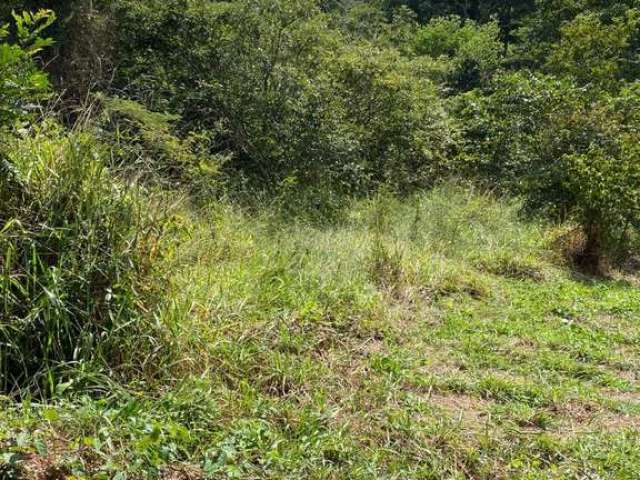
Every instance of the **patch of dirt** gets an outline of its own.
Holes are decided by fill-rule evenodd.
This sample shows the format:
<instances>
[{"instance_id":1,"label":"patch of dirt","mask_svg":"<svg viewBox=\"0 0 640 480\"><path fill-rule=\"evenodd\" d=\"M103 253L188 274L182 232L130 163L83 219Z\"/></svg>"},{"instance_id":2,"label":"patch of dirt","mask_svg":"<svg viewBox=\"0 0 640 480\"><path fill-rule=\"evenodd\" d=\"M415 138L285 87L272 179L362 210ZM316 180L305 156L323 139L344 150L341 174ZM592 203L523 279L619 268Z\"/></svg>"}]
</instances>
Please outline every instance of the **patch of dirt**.
<instances>
[{"instance_id":1,"label":"patch of dirt","mask_svg":"<svg viewBox=\"0 0 640 480\"><path fill-rule=\"evenodd\" d=\"M509 342L508 346L514 349L516 348L521 349L528 351L537 351L539 348L539 344L536 340L526 337L515 337Z\"/></svg>"},{"instance_id":2,"label":"patch of dirt","mask_svg":"<svg viewBox=\"0 0 640 480\"><path fill-rule=\"evenodd\" d=\"M562 423L560 430L566 433L580 434L590 432L614 432L623 429L635 429L640 430L640 416L636 415L623 414L610 411L594 402L574 400L571 400L563 404L552 407L552 412L560 417Z\"/></svg>"},{"instance_id":3,"label":"patch of dirt","mask_svg":"<svg viewBox=\"0 0 640 480\"><path fill-rule=\"evenodd\" d=\"M385 353L386 349L385 344L382 339L374 338L370 338L355 347L355 352L359 355L363 357L367 358L373 355Z\"/></svg>"},{"instance_id":4,"label":"patch of dirt","mask_svg":"<svg viewBox=\"0 0 640 480\"><path fill-rule=\"evenodd\" d=\"M203 471L195 466L185 465L168 466L162 473L161 480L203 480L205 476Z\"/></svg>"},{"instance_id":5,"label":"patch of dirt","mask_svg":"<svg viewBox=\"0 0 640 480\"><path fill-rule=\"evenodd\" d=\"M593 330L610 334L623 335L631 333L630 327L634 324L633 320L627 319L621 316L617 316L606 312L601 312L585 322L586 326ZM632 345L636 342L632 336L628 336L624 342ZM630 350L626 345L621 345L615 350Z\"/></svg>"},{"instance_id":6,"label":"patch of dirt","mask_svg":"<svg viewBox=\"0 0 640 480\"><path fill-rule=\"evenodd\" d=\"M597 431L613 432L625 429L640 430L640 417L635 415L619 415L609 413L595 419L594 423L597 427Z\"/></svg>"},{"instance_id":7,"label":"patch of dirt","mask_svg":"<svg viewBox=\"0 0 640 480\"><path fill-rule=\"evenodd\" d=\"M344 342L339 348L329 349L314 356L315 360L324 366L330 374L323 381L322 387L335 402L342 403L346 401L366 386L368 382L369 368L369 360L372 356L385 354L386 346L383 339L371 337L363 341L352 341Z\"/></svg>"},{"instance_id":8,"label":"patch of dirt","mask_svg":"<svg viewBox=\"0 0 640 480\"><path fill-rule=\"evenodd\" d=\"M605 390L604 393L607 399L611 400L615 402L620 402L629 403L635 406L640 406L640 392L637 391L633 392L623 392L616 390Z\"/></svg>"},{"instance_id":9,"label":"patch of dirt","mask_svg":"<svg viewBox=\"0 0 640 480\"><path fill-rule=\"evenodd\" d=\"M490 412L493 402L481 398L463 394L455 393L447 394L439 392L431 392L426 400L449 416L451 420L462 422L465 424L477 424L484 423L490 419Z\"/></svg>"},{"instance_id":10,"label":"patch of dirt","mask_svg":"<svg viewBox=\"0 0 640 480\"><path fill-rule=\"evenodd\" d=\"M621 369L617 368L614 370L609 370L609 372L623 380L632 384L635 385L640 378L640 372L628 369Z\"/></svg>"},{"instance_id":11,"label":"patch of dirt","mask_svg":"<svg viewBox=\"0 0 640 480\"><path fill-rule=\"evenodd\" d=\"M602 407L596 403L576 400L570 400L564 403L552 406L550 410L555 415L565 420L572 425L584 426L589 424L598 413L602 411Z\"/></svg>"},{"instance_id":12,"label":"patch of dirt","mask_svg":"<svg viewBox=\"0 0 640 480\"><path fill-rule=\"evenodd\" d=\"M623 272L614 272L612 275L613 280L627 284L629 286L636 288L640 288L640 274L637 272L632 273L634 274Z\"/></svg>"},{"instance_id":13,"label":"patch of dirt","mask_svg":"<svg viewBox=\"0 0 640 480\"><path fill-rule=\"evenodd\" d=\"M66 467L57 464L56 460L50 457L45 457L35 454L26 454L22 459L20 463L21 473L21 478L28 480L66 480L70 472Z\"/></svg>"},{"instance_id":14,"label":"patch of dirt","mask_svg":"<svg viewBox=\"0 0 640 480\"><path fill-rule=\"evenodd\" d=\"M418 374L426 376L445 377L455 373L464 372L467 368L464 364L455 360L445 360L438 358L433 358L428 364L420 367L417 371Z\"/></svg>"},{"instance_id":15,"label":"patch of dirt","mask_svg":"<svg viewBox=\"0 0 640 480\"><path fill-rule=\"evenodd\" d=\"M496 259L492 262L485 261L477 263L477 268L481 271L504 277L505 278L516 280L529 280L537 282L543 282L547 279L547 275L539 266L529 262L513 258L501 258Z\"/></svg>"},{"instance_id":16,"label":"patch of dirt","mask_svg":"<svg viewBox=\"0 0 640 480\"><path fill-rule=\"evenodd\" d=\"M423 376L427 377L434 376L446 376L466 371L468 367L462 359L458 358L450 351L446 345L439 345L426 344L416 346L416 351L418 349L423 360L421 365L415 371L416 377Z\"/></svg>"}]
</instances>

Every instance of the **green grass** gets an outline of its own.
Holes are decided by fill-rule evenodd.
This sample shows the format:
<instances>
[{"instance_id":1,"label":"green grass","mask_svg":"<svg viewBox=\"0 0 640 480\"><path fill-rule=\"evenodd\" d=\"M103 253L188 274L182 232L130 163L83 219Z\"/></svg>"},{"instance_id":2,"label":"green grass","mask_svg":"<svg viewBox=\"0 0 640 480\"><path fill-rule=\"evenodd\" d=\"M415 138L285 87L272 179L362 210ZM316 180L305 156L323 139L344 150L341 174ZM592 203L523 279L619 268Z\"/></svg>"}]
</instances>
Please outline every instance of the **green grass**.
<instances>
[{"instance_id":1,"label":"green grass","mask_svg":"<svg viewBox=\"0 0 640 480\"><path fill-rule=\"evenodd\" d=\"M352 205L332 223L316 223L271 210L249 214L237 206L217 205L201 211L179 208L155 275L164 289L157 308L148 314L166 333L155 354L133 383L97 397L73 385L59 398L46 404L26 400L18 405L6 400L0 409L0 448L5 478L36 478L34 470L46 471L50 478L138 478L463 479L636 478L640 465L640 325L640 293L633 278L591 280L573 275L549 247L558 229L518 218L518 206L469 189L449 185L401 201L384 195Z\"/></svg>"}]
</instances>

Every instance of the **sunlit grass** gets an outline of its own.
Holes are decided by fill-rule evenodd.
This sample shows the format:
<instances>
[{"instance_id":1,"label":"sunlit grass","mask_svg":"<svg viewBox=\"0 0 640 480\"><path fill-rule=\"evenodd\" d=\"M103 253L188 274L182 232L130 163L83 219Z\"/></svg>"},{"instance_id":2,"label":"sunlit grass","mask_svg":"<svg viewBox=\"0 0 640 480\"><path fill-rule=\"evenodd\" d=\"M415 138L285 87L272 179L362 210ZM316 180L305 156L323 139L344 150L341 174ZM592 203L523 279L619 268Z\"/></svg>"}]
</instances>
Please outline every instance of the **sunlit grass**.
<instances>
[{"instance_id":1,"label":"sunlit grass","mask_svg":"<svg viewBox=\"0 0 640 480\"><path fill-rule=\"evenodd\" d=\"M332 224L287 218L286 213L247 213L238 205L220 204L196 211L184 207L175 211L173 234L155 273L162 281L164 292L151 316L166 331L157 348L167 350L167 363L147 365L160 372L102 400L89 399L80 391L48 406L32 403L3 409L0 415L0 445L5 446L8 472L32 468L32 457L18 454L32 451L80 478L111 478L118 474L151 478L471 478L634 478L640 464L635 446L640 439L640 400L637 373L640 367L640 292L630 284L620 281L574 279L551 251L551 227L520 218L517 204L460 186L446 185L401 201L385 194L355 203Z\"/></svg>"}]
</instances>

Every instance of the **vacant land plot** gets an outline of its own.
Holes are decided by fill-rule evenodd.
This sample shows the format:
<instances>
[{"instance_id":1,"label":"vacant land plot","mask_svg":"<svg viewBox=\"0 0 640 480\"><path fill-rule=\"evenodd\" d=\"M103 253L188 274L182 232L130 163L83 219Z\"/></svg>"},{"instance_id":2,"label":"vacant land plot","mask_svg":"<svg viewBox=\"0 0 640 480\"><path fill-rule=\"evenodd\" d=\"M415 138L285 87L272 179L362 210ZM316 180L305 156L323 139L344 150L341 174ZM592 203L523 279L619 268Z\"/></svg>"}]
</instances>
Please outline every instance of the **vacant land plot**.
<instances>
[{"instance_id":1,"label":"vacant land plot","mask_svg":"<svg viewBox=\"0 0 640 480\"><path fill-rule=\"evenodd\" d=\"M176 233L176 249L166 258L166 289L160 310L149 313L173 330L167 341L180 355L174 365L149 365L138 384L100 394L108 379L89 374L82 385L68 384L67 400L47 405L25 402L19 408L6 402L0 412L0 444L5 478L224 478L636 478L640 467L640 293L631 274L596 280L574 274L550 247L562 231L518 219L517 207L457 187L446 187L402 202L383 197L356 204L333 222L320 225L278 215L244 214L232 207L215 207L207 221L185 210L179 216L184 228ZM96 384L95 395L76 394Z\"/></svg>"}]
</instances>

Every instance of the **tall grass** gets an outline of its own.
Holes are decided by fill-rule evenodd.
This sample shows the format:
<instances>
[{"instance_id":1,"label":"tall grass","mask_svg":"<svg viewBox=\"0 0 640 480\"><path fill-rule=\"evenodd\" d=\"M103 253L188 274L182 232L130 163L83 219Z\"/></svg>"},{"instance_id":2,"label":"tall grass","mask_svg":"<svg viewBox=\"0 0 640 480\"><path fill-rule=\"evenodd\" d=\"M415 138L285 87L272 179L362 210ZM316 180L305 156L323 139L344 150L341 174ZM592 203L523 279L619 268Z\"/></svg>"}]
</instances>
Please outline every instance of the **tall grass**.
<instances>
[{"instance_id":1,"label":"tall grass","mask_svg":"<svg viewBox=\"0 0 640 480\"><path fill-rule=\"evenodd\" d=\"M532 277L543 271L543 228L518 220L518 206L451 183L404 200L383 193L369 200L344 199L342 212L327 222L318 222L314 212L291 219L288 207L244 210L240 207L219 202L193 211L186 206L169 222L159 221L154 212L165 210L170 203L165 197L156 206L148 193L127 184L106 166L111 152L87 132L65 133L48 126L30 137L12 141L3 165L10 173L1 181L0 234L0 388L7 391L25 388L49 395L84 374L124 372L151 375L167 372L175 378L185 371L214 371L230 380L270 367L272 349L296 349L314 336L333 345L383 329L397 302L458 291L484 294L481 272Z\"/></svg>"},{"instance_id":2,"label":"tall grass","mask_svg":"<svg viewBox=\"0 0 640 480\"><path fill-rule=\"evenodd\" d=\"M246 211L236 205L220 203L196 212L183 211L182 223L189 226L174 240L172 254L162 268L171 274L158 315L161 324L174 328L172 338L181 359L178 370L215 373L232 383L250 373L259 381L277 355L306 352L348 343L355 338L374 338L388 328L397 312L439 296L457 294L487 295L491 288L487 281L494 276L537 278L555 270L548 261L544 226L523 222L519 217L520 205L463 186L447 184L404 200L385 193L362 201L345 200L345 210L332 222L317 222L313 214L291 218L286 204L279 215L271 206L263 211ZM300 374L290 371L286 374L298 379Z\"/></svg>"},{"instance_id":3,"label":"tall grass","mask_svg":"<svg viewBox=\"0 0 640 480\"><path fill-rule=\"evenodd\" d=\"M140 291L157 230L151 221L148 205L137 191L115 178L106 166L108 151L89 134L80 132L66 133L49 123L29 138L10 140L4 151L3 167L11 173L0 178L0 340L0 390L15 391L24 387L42 394L51 394L66 378L64 371L69 367L98 362L115 366L126 364L141 352L122 340L133 335L139 327L142 309Z\"/></svg>"}]
</instances>

